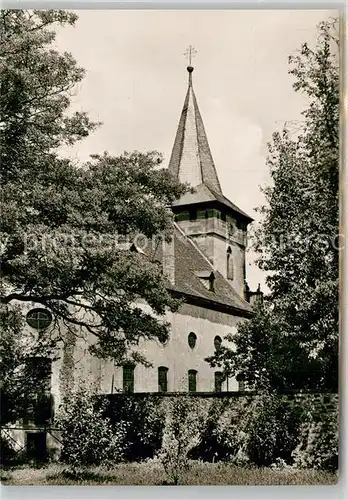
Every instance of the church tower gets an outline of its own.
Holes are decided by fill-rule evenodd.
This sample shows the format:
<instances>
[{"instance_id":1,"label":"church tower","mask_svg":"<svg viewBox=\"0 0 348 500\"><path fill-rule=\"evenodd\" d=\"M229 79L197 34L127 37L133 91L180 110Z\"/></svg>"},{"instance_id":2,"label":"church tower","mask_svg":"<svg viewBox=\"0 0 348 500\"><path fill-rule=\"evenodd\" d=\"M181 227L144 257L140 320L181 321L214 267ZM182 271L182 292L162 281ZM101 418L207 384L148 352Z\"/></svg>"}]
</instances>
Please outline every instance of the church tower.
<instances>
[{"instance_id":1,"label":"church tower","mask_svg":"<svg viewBox=\"0 0 348 500\"><path fill-rule=\"evenodd\" d=\"M194 69L191 64L187 67L188 75L188 87L177 131L169 164L169 171L181 182L190 184L194 191L184 195L172 205L172 209L175 215L175 220L183 232L191 238L210 261L215 269L228 279L240 297L246 298L246 279L245 259L247 228L252 219L224 196L222 191L193 88L192 75Z\"/></svg>"}]
</instances>

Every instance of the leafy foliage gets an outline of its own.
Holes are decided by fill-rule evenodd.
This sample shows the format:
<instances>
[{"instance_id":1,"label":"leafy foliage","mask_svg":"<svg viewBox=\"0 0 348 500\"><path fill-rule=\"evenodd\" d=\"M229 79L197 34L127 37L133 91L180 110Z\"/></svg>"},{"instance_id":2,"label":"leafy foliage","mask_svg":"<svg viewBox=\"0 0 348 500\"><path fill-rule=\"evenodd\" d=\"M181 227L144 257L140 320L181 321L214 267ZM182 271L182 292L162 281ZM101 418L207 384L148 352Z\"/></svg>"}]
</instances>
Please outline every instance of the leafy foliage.
<instances>
[{"instance_id":1,"label":"leafy foliage","mask_svg":"<svg viewBox=\"0 0 348 500\"><path fill-rule=\"evenodd\" d=\"M158 455L160 461L168 478L169 484L178 484L184 472L188 470L190 466L189 459L189 453L198 443L203 422L199 402L188 395L183 395L169 400L166 410L166 424L162 447Z\"/></svg>"},{"instance_id":2,"label":"leafy foliage","mask_svg":"<svg viewBox=\"0 0 348 500\"><path fill-rule=\"evenodd\" d=\"M268 273L267 282L270 292L261 306L257 308L255 316L249 323L240 325L238 333L233 339L234 348L220 350L209 362L223 365L225 374L244 376L250 387L294 388L299 389L307 388L333 391L337 390L338 368L338 247L341 242L338 234L339 218L339 86L337 21L321 23L318 27L317 45L312 49L304 42L298 54L290 57L290 74L295 78L294 90L304 94L308 101L308 106L303 113L304 120L299 130L295 132L289 124L282 132L275 133L269 146L268 164L273 184L264 189L266 205L258 209L263 217L256 233L255 249L258 253L258 266Z\"/></svg>"},{"instance_id":3,"label":"leafy foliage","mask_svg":"<svg viewBox=\"0 0 348 500\"><path fill-rule=\"evenodd\" d=\"M282 395L267 390L254 395L214 401L211 405L197 445L190 453L190 457L210 462L223 461L237 465L255 465L261 467L278 466L282 464L289 467L318 468L329 470L337 470L338 440L338 407L337 402L332 395Z\"/></svg>"},{"instance_id":4,"label":"leafy foliage","mask_svg":"<svg viewBox=\"0 0 348 500\"><path fill-rule=\"evenodd\" d=\"M93 155L87 165L79 165L60 155L59 148L64 145L71 145L87 136L96 126L83 111L69 115L70 97L85 74L70 53L59 54L53 47L56 27L76 23L77 16L70 12L47 10L43 11L3 10L0 16L2 69L1 74L1 208L2 216L1 239L2 269L1 302L11 308L14 304L32 302L48 308L55 318L56 341L62 340L67 330L76 336L93 335L96 339L93 345L93 353L105 358L110 357L120 364L130 357L136 362L146 362L133 351L141 338L157 338L164 340L168 334L168 325L163 318L166 308L175 311L179 303L166 291L166 279L154 258L155 248L171 235L172 214L168 206L187 189L175 181L166 170L160 168L161 154L134 152L112 157L107 154ZM140 234L147 238L146 258L132 243ZM139 306L139 302L148 304L150 310Z\"/></svg>"},{"instance_id":5,"label":"leafy foliage","mask_svg":"<svg viewBox=\"0 0 348 500\"><path fill-rule=\"evenodd\" d=\"M199 442L197 446L191 450L190 457L209 462L216 462L225 461L236 464L244 465L250 461L246 451L247 438L244 428L247 401L243 398L233 401L233 405L229 399L226 398L221 400L216 398L210 406L207 416L204 422Z\"/></svg>"},{"instance_id":6,"label":"leafy foliage","mask_svg":"<svg viewBox=\"0 0 348 500\"><path fill-rule=\"evenodd\" d=\"M305 417L303 420L300 431L300 439L298 445L293 451L292 456L296 467L334 470L338 470L339 424L338 411L339 409L337 404L331 404L331 412L323 405L319 406L318 410L314 413L308 406L305 410ZM327 402L325 406L330 406Z\"/></svg>"},{"instance_id":7,"label":"leafy foliage","mask_svg":"<svg viewBox=\"0 0 348 500\"><path fill-rule=\"evenodd\" d=\"M114 428L118 428L119 423L126 422L127 426L122 445L123 449L124 461L135 462L153 458L161 447L162 443L164 423L164 412L161 406L162 400L154 397L137 397L120 394L109 397L104 415L110 419Z\"/></svg>"},{"instance_id":8,"label":"leafy foliage","mask_svg":"<svg viewBox=\"0 0 348 500\"><path fill-rule=\"evenodd\" d=\"M119 422L116 430L112 425L111 421L103 415L105 409L102 404L96 405L90 392L79 389L60 409L57 419L57 424L61 431L61 439L62 445L61 456L61 460L69 464L75 468L91 465L109 464L119 462L123 457L123 453L122 446L127 426L125 422Z\"/></svg>"},{"instance_id":9,"label":"leafy foliage","mask_svg":"<svg viewBox=\"0 0 348 500\"><path fill-rule=\"evenodd\" d=\"M256 397L249 409L249 418L245 431L248 438L246 447L248 456L251 462L259 466L268 466L280 460L288 464L292 464L292 453L300 438L299 428L303 414L301 407L288 405L285 401L276 395L266 392Z\"/></svg>"}]
</instances>

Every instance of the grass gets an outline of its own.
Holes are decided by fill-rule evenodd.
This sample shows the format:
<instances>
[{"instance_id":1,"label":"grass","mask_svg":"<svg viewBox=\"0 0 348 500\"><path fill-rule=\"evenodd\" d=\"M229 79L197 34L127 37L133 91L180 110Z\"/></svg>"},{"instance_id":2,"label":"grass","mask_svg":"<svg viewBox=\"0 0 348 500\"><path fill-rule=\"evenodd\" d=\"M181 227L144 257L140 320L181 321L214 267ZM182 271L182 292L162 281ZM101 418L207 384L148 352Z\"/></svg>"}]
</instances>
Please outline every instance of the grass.
<instances>
[{"instance_id":1,"label":"grass","mask_svg":"<svg viewBox=\"0 0 348 500\"><path fill-rule=\"evenodd\" d=\"M26 466L1 470L1 482L5 485L162 485L166 484L166 477L161 465L153 461L143 463L118 464L109 469L100 467L86 468L75 475L63 465L53 464L41 468L25 467ZM338 474L310 469L306 470L259 468L239 467L224 463L213 463L192 462L190 469L184 473L180 482L181 485L304 485L335 484L338 480Z\"/></svg>"}]
</instances>

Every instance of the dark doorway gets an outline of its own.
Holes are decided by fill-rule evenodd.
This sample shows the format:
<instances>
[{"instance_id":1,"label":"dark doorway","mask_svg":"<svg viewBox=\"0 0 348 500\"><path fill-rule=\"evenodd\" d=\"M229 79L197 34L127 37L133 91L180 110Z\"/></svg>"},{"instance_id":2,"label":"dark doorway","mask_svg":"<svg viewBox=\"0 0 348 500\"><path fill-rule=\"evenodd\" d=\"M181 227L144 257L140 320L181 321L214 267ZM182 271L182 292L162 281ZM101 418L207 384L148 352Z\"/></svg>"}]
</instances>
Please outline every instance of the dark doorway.
<instances>
[{"instance_id":1,"label":"dark doorway","mask_svg":"<svg viewBox=\"0 0 348 500\"><path fill-rule=\"evenodd\" d=\"M46 432L27 432L26 436L27 442L27 452L28 458L33 459L37 461L43 461L47 460L47 451Z\"/></svg>"}]
</instances>

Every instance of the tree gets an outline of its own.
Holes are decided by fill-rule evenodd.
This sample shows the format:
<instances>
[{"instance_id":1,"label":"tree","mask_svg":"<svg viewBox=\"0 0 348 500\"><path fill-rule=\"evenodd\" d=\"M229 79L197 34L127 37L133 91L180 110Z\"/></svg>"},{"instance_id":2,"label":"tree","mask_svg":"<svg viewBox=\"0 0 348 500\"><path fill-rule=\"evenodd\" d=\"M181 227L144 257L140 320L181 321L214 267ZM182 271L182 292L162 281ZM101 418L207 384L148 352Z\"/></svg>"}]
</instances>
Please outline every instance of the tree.
<instances>
[{"instance_id":1,"label":"tree","mask_svg":"<svg viewBox=\"0 0 348 500\"><path fill-rule=\"evenodd\" d=\"M70 54L54 51L55 26L73 25L78 17L73 13L51 10L2 10L1 15L1 161L2 265L1 302L9 311L15 304L36 303L53 312L55 341L61 340L60 326L77 336L83 332L94 335L93 352L102 357L110 357L120 364L131 356L137 363L146 361L131 350L143 338L159 338L164 341L168 333L168 325L163 319L166 309L176 310L179 301L173 299L166 288L167 283L160 267L152 258L154 253L149 242L170 238L172 217L169 207L173 200L185 192L186 187L179 184L161 167L161 154L134 152L112 157L106 153L92 156L86 165L75 164L60 155L58 148L65 144L71 145L87 136L96 126L84 112L68 113L72 93L85 74ZM130 243L141 234L147 238L147 258L133 245L123 245L125 238ZM139 301L146 302L150 310L138 305Z\"/></svg>"},{"instance_id":2,"label":"tree","mask_svg":"<svg viewBox=\"0 0 348 500\"><path fill-rule=\"evenodd\" d=\"M289 58L290 68L289 72L295 79L294 90L307 96L308 106L303 113L304 120L296 135L289 125L280 133L275 133L270 144L267 161L273 184L264 190L266 205L259 208L263 219L256 233L256 248L259 267L268 273L267 282L270 292L250 323L240 326L237 336L232 339L236 349L221 349L211 361L224 364L226 374L243 374L251 386L268 384L276 388L296 388L337 389L338 365L338 287L339 167L339 86L337 21L332 21L319 24L316 48L311 48L304 42L299 53Z\"/></svg>"}]
</instances>

